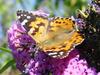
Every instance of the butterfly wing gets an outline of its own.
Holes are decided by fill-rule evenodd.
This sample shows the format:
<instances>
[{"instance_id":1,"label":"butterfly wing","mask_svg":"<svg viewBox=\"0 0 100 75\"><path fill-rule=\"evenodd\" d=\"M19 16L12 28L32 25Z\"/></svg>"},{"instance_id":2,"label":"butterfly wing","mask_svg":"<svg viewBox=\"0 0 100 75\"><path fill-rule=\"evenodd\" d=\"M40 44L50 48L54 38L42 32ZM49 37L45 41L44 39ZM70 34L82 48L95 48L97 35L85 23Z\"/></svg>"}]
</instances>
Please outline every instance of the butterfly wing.
<instances>
[{"instance_id":1,"label":"butterfly wing","mask_svg":"<svg viewBox=\"0 0 100 75\"><path fill-rule=\"evenodd\" d=\"M58 57L62 58L66 56L66 54L67 56L69 52L79 44L82 43L83 39L82 35L79 33L78 32L76 28L75 22L71 19L67 18L60 18L58 17L50 21L47 36L46 34L46 38L45 41L42 41L42 45L44 52L49 53L47 54L53 57L57 57L60 58Z\"/></svg>"},{"instance_id":2,"label":"butterfly wing","mask_svg":"<svg viewBox=\"0 0 100 75\"><path fill-rule=\"evenodd\" d=\"M25 11L19 10L21 11L17 11L18 20L20 21L21 25L23 25L23 26L31 37L38 43L39 43L45 39L46 30L48 26L48 19L42 16L36 15L35 16L32 12L26 11Z\"/></svg>"}]
</instances>

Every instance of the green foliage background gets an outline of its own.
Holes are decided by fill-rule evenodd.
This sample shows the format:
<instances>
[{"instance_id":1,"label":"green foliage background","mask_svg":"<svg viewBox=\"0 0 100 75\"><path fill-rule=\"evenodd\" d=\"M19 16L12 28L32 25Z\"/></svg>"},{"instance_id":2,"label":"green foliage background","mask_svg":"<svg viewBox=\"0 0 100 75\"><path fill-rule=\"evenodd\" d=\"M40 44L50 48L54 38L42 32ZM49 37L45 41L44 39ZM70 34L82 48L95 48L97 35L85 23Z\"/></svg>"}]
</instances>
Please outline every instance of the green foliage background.
<instances>
[{"instance_id":1,"label":"green foliage background","mask_svg":"<svg viewBox=\"0 0 100 75\"><path fill-rule=\"evenodd\" d=\"M7 31L8 29L14 21L15 19L16 21L16 11L20 9L24 10L35 11L33 10L41 9L45 10L50 13L51 16L55 16L68 17L73 16L71 15L75 16L77 9L85 10L85 9L90 1L88 0L0 0L0 73L2 73L2 75L19 75L19 73L20 72L16 71L15 63L14 63L12 55L8 47L7 42Z\"/></svg>"}]
</instances>

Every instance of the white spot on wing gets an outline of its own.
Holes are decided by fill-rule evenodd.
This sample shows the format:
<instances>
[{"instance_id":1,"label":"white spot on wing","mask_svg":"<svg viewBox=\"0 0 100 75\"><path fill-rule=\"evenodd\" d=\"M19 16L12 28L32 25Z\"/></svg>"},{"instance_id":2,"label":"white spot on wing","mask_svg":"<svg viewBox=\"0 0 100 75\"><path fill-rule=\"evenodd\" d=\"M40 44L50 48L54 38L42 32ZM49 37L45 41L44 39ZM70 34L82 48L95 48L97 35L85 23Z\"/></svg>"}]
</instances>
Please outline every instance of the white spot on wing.
<instances>
[{"instance_id":1,"label":"white spot on wing","mask_svg":"<svg viewBox=\"0 0 100 75\"><path fill-rule=\"evenodd\" d=\"M27 15L27 19L30 19L32 17L28 16Z\"/></svg>"},{"instance_id":2,"label":"white spot on wing","mask_svg":"<svg viewBox=\"0 0 100 75\"><path fill-rule=\"evenodd\" d=\"M27 14L23 15L26 16L26 15Z\"/></svg>"},{"instance_id":3,"label":"white spot on wing","mask_svg":"<svg viewBox=\"0 0 100 75\"><path fill-rule=\"evenodd\" d=\"M20 17L22 16L18 16L18 19L22 18Z\"/></svg>"},{"instance_id":4,"label":"white spot on wing","mask_svg":"<svg viewBox=\"0 0 100 75\"><path fill-rule=\"evenodd\" d=\"M63 52L59 52L60 55L63 55L65 53Z\"/></svg>"},{"instance_id":5,"label":"white spot on wing","mask_svg":"<svg viewBox=\"0 0 100 75\"><path fill-rule=\"evenodd\" d=\"M20 15L23 16L23 14Z\"/></svg>"},{"instance_id":6,"label":"white spot on wing","mask_svg":"<svg viewBox=\"0 0 100 75\"><path fill-rule=\"evenodd\" d=\"M53 56L51 57L56 58L58 56Z\"/></svg>"},{"instance_id":7,"label":"white spot on wing","mask_svg":"<svg viewBox=\"0 0 100 75\"><path fill-rule=\"evenodd\" d=\"M26 25L24 24L28 22L28 21L26 18L21 24L22 25Z\"/></svg>"},{"instance_id":8,"label":"white spot on wing","mask_svg":"<svg viewBox=\"0 0 100 75\"><path fill-rule=\"evenodd\" d=\"M56 55L57 53L58 52L54 52L52 53L48 53L48 55L53 56L51 55Z\"/></svg>"}]
</instances>

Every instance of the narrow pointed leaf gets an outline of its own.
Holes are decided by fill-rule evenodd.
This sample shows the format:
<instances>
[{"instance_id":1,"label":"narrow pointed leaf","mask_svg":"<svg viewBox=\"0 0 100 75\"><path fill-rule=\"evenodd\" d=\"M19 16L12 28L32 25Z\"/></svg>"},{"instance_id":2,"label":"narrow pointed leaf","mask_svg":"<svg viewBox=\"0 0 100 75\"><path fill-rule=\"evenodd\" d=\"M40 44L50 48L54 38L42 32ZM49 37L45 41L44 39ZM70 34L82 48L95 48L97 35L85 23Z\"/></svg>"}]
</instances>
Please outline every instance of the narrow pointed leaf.
<instances>
[{"instance_id":1,"label":"narrow pointed leaf","mask_svg":"<svg viewBox=\"0 0 100 75\"><path fill-rule=\"evenodd\" d=\"M13 59L9 61L1 68L0 69L0 74L4 72L4 71L10 67L15 63L14 59Z\"/></svg>"},{"instance_id":2,"label":"narrow pointed leaf","mask_svg":"<svg viewBox=\"0 0 100 75\"><path fill-rule=\"evenodd\" d=\"M0 50L10 53L12 52L10 50L6 48L0 47Z\"/></svg>"}]
</instances>

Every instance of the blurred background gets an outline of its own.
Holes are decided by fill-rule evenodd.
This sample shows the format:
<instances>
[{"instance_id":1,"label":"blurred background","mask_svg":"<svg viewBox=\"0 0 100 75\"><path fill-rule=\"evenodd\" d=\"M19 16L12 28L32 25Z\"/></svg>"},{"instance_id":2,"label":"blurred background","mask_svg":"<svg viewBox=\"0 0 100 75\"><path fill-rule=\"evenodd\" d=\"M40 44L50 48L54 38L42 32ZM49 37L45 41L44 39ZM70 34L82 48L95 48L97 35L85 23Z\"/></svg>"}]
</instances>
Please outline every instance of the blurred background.
<instances>
[{"instance_id":1,"label":"blurred background","mask_svg":"<svg viewBox=\"0 0 100 75\"><path fill-rule=\"evenodd\" d=\"M83 10L84 11L88 4L88 3L92 2L89 0L0 0L0 75L18 75L20 74L16 68L15 65L15 63L13 63L13 66L11 61L13 58L11 52L9 51L10 49L8 48L7 41L7 31L12 24L16 19L16 11L20 9L24 10L33 11L38 10L36 9L41 9L45 10L49 13L50 13L51 16L55 16L68 17L75 16L73 17L77 16L75 14L77 13L77 9Z\"/></svg>"}]
</instances>

